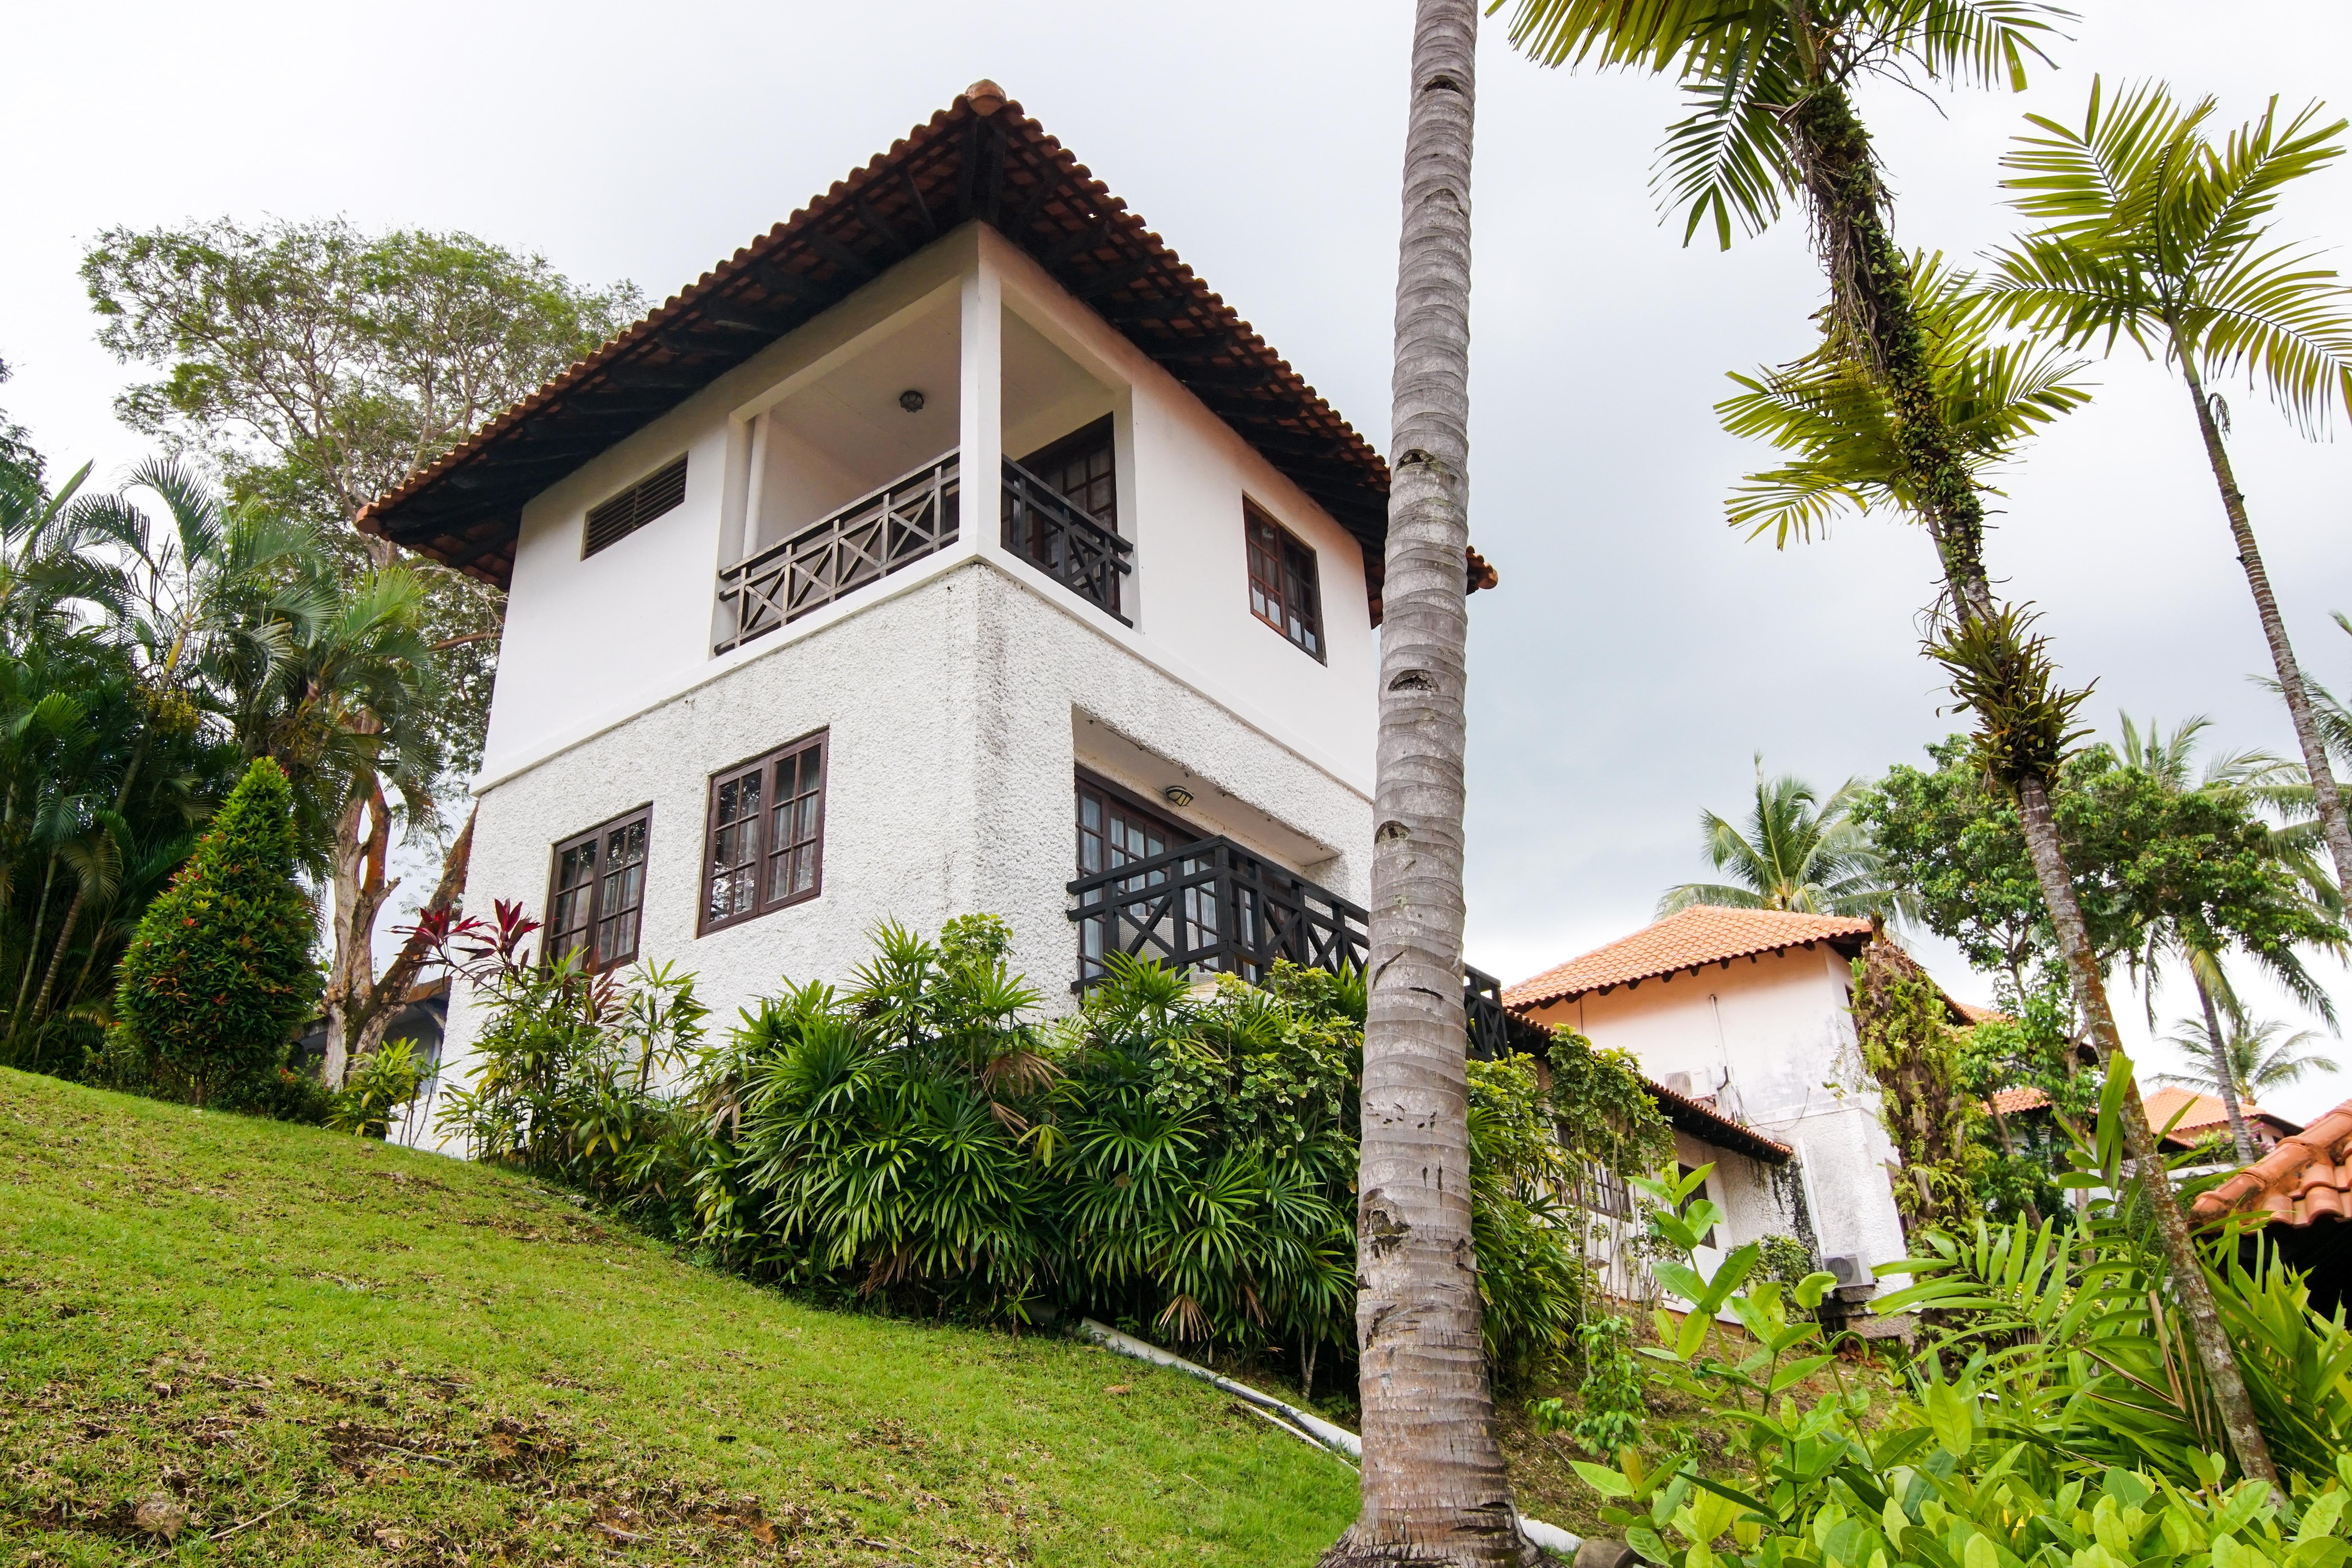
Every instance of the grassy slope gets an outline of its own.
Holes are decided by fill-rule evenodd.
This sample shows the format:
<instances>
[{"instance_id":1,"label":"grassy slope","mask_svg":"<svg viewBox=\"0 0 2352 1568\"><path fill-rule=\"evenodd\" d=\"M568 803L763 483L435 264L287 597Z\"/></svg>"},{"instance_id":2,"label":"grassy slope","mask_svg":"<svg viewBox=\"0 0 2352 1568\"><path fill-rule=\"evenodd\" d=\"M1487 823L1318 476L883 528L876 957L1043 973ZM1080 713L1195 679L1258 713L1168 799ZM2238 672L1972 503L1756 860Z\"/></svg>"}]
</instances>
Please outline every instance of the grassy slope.
<instances>
[{"instance_id":1,"label":"grassy slope","mask_svg":"<svg viewBox=\"0 0 2352 1568\"><path fill-rule=\"evenodd\" d=\"M255 1563L725 1562L988 1563L1310 1563L1354 1512L1353 1474L1200 1385L1056 1340L990 1335L819 1310L685 1264L632 1232L505 1174L320 1131L208 1114L0 1070L0 1542L20 1561L129 1563L154 1558L162 1543L134 1522L141 1500L163 1496L186 1513L175 1560Z\"/></svg>"}]
</instances>

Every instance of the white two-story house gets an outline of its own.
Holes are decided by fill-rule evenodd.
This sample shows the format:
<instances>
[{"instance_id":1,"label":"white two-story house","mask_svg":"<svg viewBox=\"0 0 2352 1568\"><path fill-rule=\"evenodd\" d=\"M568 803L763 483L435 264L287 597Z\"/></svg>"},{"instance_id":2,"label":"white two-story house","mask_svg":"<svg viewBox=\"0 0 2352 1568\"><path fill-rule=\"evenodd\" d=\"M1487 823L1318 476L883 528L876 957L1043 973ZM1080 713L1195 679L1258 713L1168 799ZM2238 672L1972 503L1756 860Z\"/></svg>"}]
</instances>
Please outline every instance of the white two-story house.
<instances>
[{"instance_id":1,"label":"white two-story house","mask_svg":"<svg viewBox=\"0 0 2352 1568\"><path fill-rule=\"evenodd\" d=\"M359 527L504 587L510 595L483 766L467 907L518 899L594 967L663 959L692 972L719 1019L783 978L847 981L885 920L929 931L954 914L991 910L1013 923L1015 966L1060 1005L1113 947L1206 969L1360 960L1371 831L1374 663L1388 478L1381 458L1137 217L992 84L982 83L362 514ZM453 998L448 1048L460 1060L475 1027L465 995Z\"/></svg>"}]
</instances>

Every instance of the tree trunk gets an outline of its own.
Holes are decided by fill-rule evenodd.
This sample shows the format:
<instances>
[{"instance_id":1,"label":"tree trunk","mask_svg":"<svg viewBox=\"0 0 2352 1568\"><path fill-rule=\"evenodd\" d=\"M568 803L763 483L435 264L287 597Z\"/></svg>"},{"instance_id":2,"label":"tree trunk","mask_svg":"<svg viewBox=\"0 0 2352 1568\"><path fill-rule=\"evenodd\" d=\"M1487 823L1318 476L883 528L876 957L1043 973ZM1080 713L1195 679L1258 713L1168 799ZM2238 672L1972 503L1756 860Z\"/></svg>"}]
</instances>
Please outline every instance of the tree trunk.
<instances>
[{"instance_id":1,"label":"tree trunk","mask_svg":"<svg viewBox=\"0 0 2352 1568\"><path fill-rule=\"evenodd\" d=\"M2152 1133L2137 1082L2126 1075L2122 1116L2126 1149L2171 1266L2173 1294L2189 1321L2192 1342L2210 1384L2217 1409L2242 1472L2277 1489L2281 1485L2232 1348L2220 1321L2204 1270ZM2081 910L2064 864L2050 803L2042 781L2029 774L2016 785L2021 816L2036 875L2093 1040L2108 1072L2130 1072Z\"/></svg>"},{"instance_id":2,"label":"tree trunk","mask_svg":"<svg viewBox=\"0 0 2352 1568\"><path fill-rule=\"evenodd\" d=\"M53 850L48 858L40 897L37 903L35 924L27 940L26 963L11 1014L9 1034L12 1044L22 1022L34 975L38 966L38 952L46 920L46 909L53 883L58 857Z\"/></svg>"},{"instance_id":3,"label":"tree trunk","mask_svg":"<svg viewBox=\"0 0 2352 1568\"><path fill-rule=\"evenodd\" d=\"M63 916L59 933L33 1007L30 1021L37 1029L47 1015L58 978L63 964L70 940L86 900L86 889L79 885L79 878L76 891Z\"/></svg>"},{"instance_id":4,"label":"tree trunk","mask_svg":"<svg viewBox=\"0 0 2352 1568\"><path fill-rule=\"evenodd\" d=\"M2222 500L2240 563L2245 574L2313 789L2315 801L2342 892L2352 900L2352 827L2315 719L2306 686L2294 657L2210 400L2191 355L2175 335L2174 344L2194 405L2206 452Z\"/></svg>"},{"instance_id":5,"label":"tree trunk","mask_svg":"<svg viewBox=\"0 0 2352 1568\"><path fill-rule=\"evenodd\" d=\"M380 781L371 773L354 778L352 795L336 821L333 857L332 957L322 1001L328 1024L321 1081L331 1091L343 1087L355 1041L363 1024L380 1006L373 961L373 929L379 913L400 882L384 877L390 828L389 809Z\"/></svg>"},{"instance_id":6,"label":"tree trunk","mask_svg":"<svg viewBox=\"0 0 2352 1568\"><path fill-rule=\"evenodd\" d=\"M2228 1115L2239 1163L2251 1164L2258 1155L2244 1120L2237 1089L2236 1076L2211 994L2201 974L2191 973L2204 1016L2217 1089Z\"/></svg>"},{"instance_id":7,"label":"tree trunk","mask_svg":"<svg viewBox=\"0 0 2352 1568\"><path fill-rule=\"evenodd\" d=\"M413 929L388 970L374 984L370 1009L362 1017L351 1058L364 1060L378 1049L428 956L422 930ZM435 892L424 910L454 909L460 900L468 871L471 844L478 807L475 808L447 851Z\"/></svg>"},{"instance_id":8,"label":"tree trunk","mask_svg":"<svg viewBox=\"0 0 2352 1568\"><path fill-rule=\"evenodd\" d=\"M1470 184L1477 0L1418 0L1412 53L1392 391L1394 468L1386 552L1360 1176L1358 1308L1362 1425L1361 1513L1322 1564L1528 1564L1540 1559L1518 1531L1487 1388L1471 1223L1462 956L1468 326Z\"/></svg>"}]
</instances>

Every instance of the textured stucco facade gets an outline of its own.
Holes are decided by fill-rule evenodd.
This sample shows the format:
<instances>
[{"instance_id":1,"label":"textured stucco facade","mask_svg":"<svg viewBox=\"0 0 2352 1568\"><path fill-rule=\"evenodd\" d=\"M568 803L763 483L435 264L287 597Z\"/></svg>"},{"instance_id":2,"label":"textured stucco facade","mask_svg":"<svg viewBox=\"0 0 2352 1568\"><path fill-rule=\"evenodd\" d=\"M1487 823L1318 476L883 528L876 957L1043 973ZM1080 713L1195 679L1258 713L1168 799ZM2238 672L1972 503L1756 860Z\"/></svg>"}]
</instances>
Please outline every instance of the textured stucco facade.
<instances>
[{"instance_id":1,"label":"textured stucco facade","mask_svg":"<svg viewBox=\"0 0 2352 1568\"><path fill-rule=\"evenodd\" d=\"M1527 1013L1544 1024L1574 1027L1600 1046L1631 1051L1648 1076L1664 1083L1686 1073L1692 1093L1796 1151L1790 1174L1777 1174L1741 1157L1704 1150L1721 1173L1709 1194L1728 1212L1723 1238L1731 1245L1775 1233L1798 1234L1800 1200L1821 1257L1854 1256L1867 1268L1908 1255L1888 1175L1900 1161L1880 1119L1880 1092L1862 1060L1850 1010L1850 978L1843 957L1825 944L1769 952L1569 998ZM1695 1145L1681 1153L1685 1163L1700 1163Z\"/></svg>"}]
</instances>

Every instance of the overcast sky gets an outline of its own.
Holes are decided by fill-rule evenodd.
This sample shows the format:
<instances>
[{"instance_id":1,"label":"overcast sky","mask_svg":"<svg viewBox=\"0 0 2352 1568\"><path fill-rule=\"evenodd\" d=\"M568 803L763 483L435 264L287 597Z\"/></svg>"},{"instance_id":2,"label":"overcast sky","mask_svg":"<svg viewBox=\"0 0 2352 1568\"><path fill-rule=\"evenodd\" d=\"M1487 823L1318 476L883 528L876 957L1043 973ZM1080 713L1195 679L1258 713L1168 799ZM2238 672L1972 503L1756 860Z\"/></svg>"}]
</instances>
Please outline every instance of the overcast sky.
<instances>
[{"instance_id":1,"label":"overcast sky","mask_svg":"<svg viewBox=\"0 0 2352 1568\"><path fill-rule=\"evenodd\" d=\"M144 450L110 411L129 374L97 349L75 267L103 226L343 214L361 226L459 228L541 254L584 283L627 278L664 298L984 76L993 78L1132 205L1358 426L1384 446L1409 3L1107 5L153 5L123 0L104 19L65 5L16 12L0 134L16 152L0 268L0 404L64 472L89 458L110 480ZM1512 981L1639 927L1665 885L1704 876L1695 819L1748 799L1754 753L1827 786L1909 759L1953 725L1916 643L1934 561L1916 531L1871 519L1782 554L1724 527L1721 497L1762 456L1716 429L1725 373L1802 353L1823 290L1797 222L1728 253L1682 247L1657 222L1646 179L1661 127L1678 111L1667 83L1545 72L1511 55L1497 24L1482 44L1475 201L1473 528L1504 586L1474 601L1469 955ZM2095 373L2100 390L2011 476L1990 555L2011 595L2043 608L2067 679L2099 683L2089 713L2112 735L2118 708L2167 722L2209 713L2217 745L2294 751L2283 710L2248 679L2268 664L2184 396L2157 366L2120 359ZM1882 86L1862 100L1899 195L1899 240L1964 258L2010 233L1996 161L2026 111L2077 118L2095 72L2217 94L2232 122L2271 96L2352 104L2352 10L2337 0L2078 0L2086 14L2027 93L1937 100ZM2337 690L2352 686L2352 643L2327 618L2352 605L2346 444L2305 444L2261 403L2233 392L2239 474L2306 668ZM2352 169L2315 179L2288 205L2282 232L2334 245L2352 237ZM2352 1074L2277 1097L2278 1110L2308 1115L2352 1092ZM1989 994L1947 949L1918 944L1948 989L1969 1000ZM2184 991L2158 1001L2167 1024L2192 1001ZM2325 970L2352 1016L2352 983Z\"/></svg>"}]
</instances>

